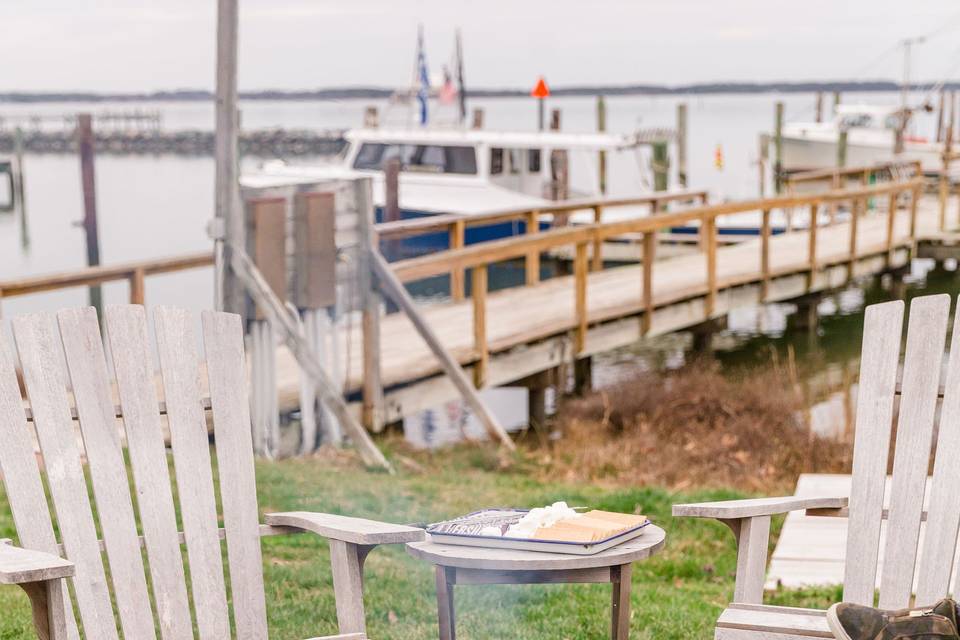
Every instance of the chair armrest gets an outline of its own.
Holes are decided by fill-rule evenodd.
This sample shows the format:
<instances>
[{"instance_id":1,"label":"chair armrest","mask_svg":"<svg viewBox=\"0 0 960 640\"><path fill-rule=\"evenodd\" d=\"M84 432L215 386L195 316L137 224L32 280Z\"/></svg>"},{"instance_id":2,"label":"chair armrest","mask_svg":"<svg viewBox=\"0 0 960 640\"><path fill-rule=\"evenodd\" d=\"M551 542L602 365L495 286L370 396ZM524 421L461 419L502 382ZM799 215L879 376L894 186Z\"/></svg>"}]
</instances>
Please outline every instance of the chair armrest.
<instances>
[{"instance_id":1,"label":"chair armrest","mask_svg":"<svg viewBox=\"0 0 960 640\"><path fill-rule=\"evenodd\" d=\"M53 580L73 576L75 572L74 564L70 561L55 555L39 551L18 547L3 543L0 547L0 584L14 584L18 585Z\"/></svg>"},{"instance_id":2,"label":"chair armrest","mask_svg":"<svg viewBox=\"0 0 960 640\"><path fill-rule=\"evenodd\" d=\"M672 514L676 517L690 517L713 518L727 520L782 514L788 512L809 509L839 509L847 506L848 497L834 497L830 498L816 497L785 496L785 497L762 498L673 505Z\"/></svg>"},{"instance_id":3,"label":"chair armrest","mask_svg":"<svg viewBox=\"0 0 960 640\"><path fill-rule=\"evenodd\" d=\"M265 522L270 525L287 527L312 532L327 538L360 545L370 545L404 543L425 540L425 532L421 529L403 525L387 523L365 519L332 514L309 512L286 512L265 514Z\"/></svg>"}]
</instances>

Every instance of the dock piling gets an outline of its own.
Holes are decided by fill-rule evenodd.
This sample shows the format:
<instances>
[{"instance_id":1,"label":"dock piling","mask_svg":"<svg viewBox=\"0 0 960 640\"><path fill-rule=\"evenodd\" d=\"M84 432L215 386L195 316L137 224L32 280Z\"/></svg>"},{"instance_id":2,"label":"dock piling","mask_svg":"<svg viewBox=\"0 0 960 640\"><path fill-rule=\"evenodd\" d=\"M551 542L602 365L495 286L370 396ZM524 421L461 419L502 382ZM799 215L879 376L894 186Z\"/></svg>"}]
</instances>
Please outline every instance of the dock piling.
<instances>
[{"instance_id":1,"label":"dock piling","mask_svg":"<svg viewBox=\"0 0 960 640\"><path fill-rule=\"evenodd\" d=\"M94 158L95 152L92 125L92 118L90 114L79 114L78 119L77 135L81 169L81 183L83 196L84 214L82 225L85 232L87 260L88 266L92 267L100 265L100 249L97 217L96 186L94 164ZM102 317L102 293L100 284L89 286L89 303L98 311L98 317Z\"/></svg>"},{"instance_id":2,"label":"dock piling","mask_svg":"<svg viewBox=\"0 0 960 640\"><path fill-rule=\"evenodd\" d=\"M775 105L774 147L774 179L775 191L778 195L782 192L783 184L782 149L782 131L784 120L784 102L778 101Z\"/></svg>"},{"instance_id":3,"label":"dock piling","mask_svg":"<svg viewBox=\"0 0 960 640\"><path fill-rule=\"evenodd\" d=\"M677 167L677 179L679 187L683 189L687 188L688 183L687 168L687 117L688 111L686 103L681 102L677 104L676 117L676 145Z\"/></svg>"},{"instance_id":4,"label":"dock piling","mask_svg":"<svg viewBox=\"0 0 960 640\"><path fill-rule=\"evenodd\" d=\"M822 91L818 91L816 95L815 114L815 122L822 123L823 119L823 100L824 96Z\"/></svg>"},{"instance_id":5,"label":"dock piling","mask_svg":"<svg viewBox=\"0 0 960 640\"><path fill-rule=\"evenodd\" d=\"M668 187L669 170L670 166L668 148L668 143L665 141L657 141L652 144L652 161L654 177L654 191L666 191Z\"/></svg>"},{"instance_id":6,"label":"dock piling","mask_svg":"<svg viewBox=\"0 0 960 640\"><path fill-rule=\"evenodd\" d=\"M607 158L605 149L598 152L598 170L599 192L606 195L607 189ZM606 131L606 103L603 95L597 95L597 131L602 133Z\"/></svg>"}]
</instances>

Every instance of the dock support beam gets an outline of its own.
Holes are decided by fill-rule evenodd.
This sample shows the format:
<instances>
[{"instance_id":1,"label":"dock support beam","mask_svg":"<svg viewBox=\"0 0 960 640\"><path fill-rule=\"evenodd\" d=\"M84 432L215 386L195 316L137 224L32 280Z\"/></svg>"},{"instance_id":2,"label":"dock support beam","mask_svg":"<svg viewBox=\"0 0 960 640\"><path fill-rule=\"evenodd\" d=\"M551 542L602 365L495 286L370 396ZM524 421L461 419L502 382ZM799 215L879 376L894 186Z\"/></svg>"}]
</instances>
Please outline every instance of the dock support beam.
<instances>
[{"instance_id":1,"label":"dock support beam","mask_svg":"<svg viewBox=\"0 0 960 640\"><path fill-rule=\"evenodd\" d=\"M708 320L690 328L690 332L692 336L692 351L697 354L707 355L712 352L714 335L726 328L727 322L726 315Z\"/></svg>"},{"instance_id":2,"label":"dock support beam","mask_svg":"<svg viewBox=\"0 0 960 640\"><path fill-rule=\"evenodd\" d=\"M592 389L592 381L593 377L592 368L592 359L589 355L575 360L573 368L574 378L574 384L573 391L574 395L582 395L588 392Z\"/></svg>"},{"instance_id":3,"label":"dock support beam","mask_svg":"<svg viewBox=\"0 0 960 640\"><path fill-rule=\"evenodd\" d=\"M819 304L822 299L822 295L817 293L804 296L794 301L797 307L797 311L788 318L788 323L791 329L813 333L817 330L819 321L818 308Z\"/></svg>"},{"instance_id":4,"label":"dock support beam","mask_svg":"<svg viewBox=\"0 0 960 640\"><path fill-rule=\"evenodd\" d=\"M215 309L243 314L244 308L244 288L233 272L230 247L242 248L246 247L244 219L241 210L238 178L239 156L238 146L239 122L237 106L238 0L218 0L215 121L215 216L221 224L215 235L215 285L214 289Z\"/></svg>"}]
</instances>

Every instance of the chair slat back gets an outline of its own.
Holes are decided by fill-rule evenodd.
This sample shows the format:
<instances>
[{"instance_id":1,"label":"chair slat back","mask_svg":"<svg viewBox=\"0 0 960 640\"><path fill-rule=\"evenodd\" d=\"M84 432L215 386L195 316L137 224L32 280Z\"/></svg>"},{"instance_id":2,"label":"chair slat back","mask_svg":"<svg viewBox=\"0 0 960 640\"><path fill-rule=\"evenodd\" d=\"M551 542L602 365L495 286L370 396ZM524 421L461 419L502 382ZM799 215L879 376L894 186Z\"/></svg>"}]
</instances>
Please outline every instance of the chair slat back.
<instances>
[{"instance_id":1,"label":"chair slat back","mask_svg":"<svg viewBox=\"0 0 960 640\"><path fill-rule=\"evenodd\" d=\"M231 637L220 542L218 538L218 523L205 416L197 399L201 397L199 361L195 351L197 343L193 315L180 309L158 308L153 315L181 512L190 568L192 591L200 640L217 640Z\"/></svg>"},{"instance_id":2,"label":"chair slat back","mask_svg":"<svg viewBox=\"0 0 960 640\"><path fill-rule=\"evenodd\" d=\"M27 421L20 389L16 376L13 353L4 338L0 335L0 440L3 444L0 448L0 474L3 478L7 498L21 544L32 549L58 554L57 543L34 451L32 433ZM75 619L71 615L67 620L67 640L79 640L79 634ZM63 589L60 594L64 599L64 610L72 611L67 590Z\"/></svg>"},{"instance_id":3,"label":"chair slat back","mask_svg":"<svg viewBox=\"0 0 960 640\"><path fill-rule=\"evenodd\" d=\"M146 545L160 628L163 640L192 637L192 631L177 524L165 447L158 408L159 403L156 391L144 309L137 306L108 307L106 314L106 323L134 482L137 489L140 518Z\"/></svg>"},{"instance_id":4,"label":"chair slat back","mask_svg":"<svg viewBox=\"0 0 960 640\"><path fill-rule=\"evenodd\" d=\"M865 313L856 416L855 437L844 585L844 601L866 605L873 605L884 493L902 327L904 305L900 300L868 307Z\"/></svg>"},{"instance_id":5,"label":"chair slat back","mask_svg":"<svg viewBox=\"0 0 960 640\"><path fill-rule=\"evenodd\" d=\"M60 532L67 557L76 564L76 574L73 580L77 603L83 622L86 637L109 640L118 638L105 572L68 401L62 347L55 317L49 314L35 314L13 319L13 328L24 379Z\"/></svg>"},{"instance_id":6,"label":"chair slat back","mask_svg":"<svg viewBox=\"0 0 960 640\"><path fill-rule=\"evenodd\" d=\"M933 602L946 595L949 590L951 573L950 559L954 558L960 526L960 468L956 453L960 451L960 322L955 314L938 429L936 452L945 454L936 456L931 485L924 545L920 561L916 598L919 603Z\"/></svg>"},{"instance_id":7,"label":"chair slat back","mask_svg":"<svg viewBox=\"0 0 960 640\"><path fill-rule=\"evenodd\" d=\"M13 332L43 463L38 463L16 375L13 351L0 344L0 467L21 545L58 554L55 530L59 530L64 552L77 566L73 586L83 632L87 638L157 638L179 640L194 638L194 617L200 640L229 640L231 631L207 427L200 390L203 386L192 313L162 308L155 315L161 382L171 440L173 471L169 468L162 427L156 375L144 309L135 305L107 308L105 323L111 358L106 357L95 312L91 308L15 318ZM267 632L245 361L239 316L209 312L203 316L204 352L213 413L236 638L266 640ZM173 491L174 475L190 569L191 589L187 588ZM93 493L88 492L81 448L69 409L72 389ZM119 401L129 461L126 465L115 407L115 394ZM77 620L67 619L68 640L79 639ZM107 573L97 534L98 524L111 571ZM141 529L148 562L146 571L137 527ZM136 490L135 501L129 489L128 466ZM68 594L64 603L67 611L74 610ZM45 474L49 488L49 499L41 481Z\"/></svg>"},{"instance_id":8,"label":"chair slat back","mask_svg":"<svg viewBox=\"0 0 960 640\"><path fill-rule=\"evenodd\" d=\"M889 508L879 602L879 607L891 609L905 606L909 603L913 584L925 487L928 471L934 422L951 297L944 295L919 297L911 302L901 385L901 394Z\"/></svg>"},{"instance_id":9,"label":"chair slat back","mask_svg":"<svg viewBox=\"0 0 960 640\"><path fill-rule=\"evenodd\" d=\"M898 608L910 605L915 583L917 603L929 603L948 594L960 522L960 466L955 463L960 446L960 327L955 320L947 367L944 400L937 424L937 402L942 372L951 300L947 294L918 297L911 302L904 353L888 501L885 540L879 572L879 607ZM884 492L891 447L892 422L904 305L895 301L869 307L866 314L861 365L847 547L844 600L873 606L877 582L880 535L884 516ZM938 430L933 476L929 483L930 497L922 546L921 531L935 425Z\"/></svg>"},{"instance_id":10,"label":"chair slat back","mask_svg":"<svg viewBox=\"0 0 960 640\"><path fill-rule=\"evenodd\" d=\"M99 519L110 567L117 606L124 638L155 638L153 619L143 613L150 610L150 604L133 508L128 483L116 481L127 476L119 437L109 376L96 313L92 308L63 311L57 314L66 362L76 406L97 507L100 512L110 516Z\"/></svg>"},{"instance_id":11,"label":"chair slat back","mask_svg":"<svg viewBox=\"0 0 960 640\"><path fill-rule=\"evenodd\" d=\"M226 531L229 569L237 636L238 640L266 640L267 634L265 605L251 429L242 329L239 316L206 311L202 315L202 322L207 370L217 449L224 527Z\"/></svg>"}]
</instances>

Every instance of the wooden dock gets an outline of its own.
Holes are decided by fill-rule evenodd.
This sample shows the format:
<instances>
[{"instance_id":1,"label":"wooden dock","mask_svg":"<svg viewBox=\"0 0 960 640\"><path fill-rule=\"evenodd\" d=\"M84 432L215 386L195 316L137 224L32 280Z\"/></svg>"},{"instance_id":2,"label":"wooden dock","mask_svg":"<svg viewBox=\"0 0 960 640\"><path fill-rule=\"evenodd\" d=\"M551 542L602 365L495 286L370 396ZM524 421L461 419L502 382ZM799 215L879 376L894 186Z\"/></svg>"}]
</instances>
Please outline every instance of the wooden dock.
<instances>
[{"instance_id":1,"label":"wooden dock","mask_svg":"<svg viewBox=\"0 0 960 640\"><path fill-rule=\"evenodd\" d=\"M903 270L914 256L938 258L960 257L956 198L949 199L946 218L936 197L922 196L924 185L918 178L866 187L706 206L702 192L655 194L638 199L559 203L549 210L492 212L487 216L446 216L376 225L379 241L447 229L452 249L390 264L390 269L404 284L435 277L450 277L453 300L420 305L420 315L452 357L464 367L478 388L531 382L543 372L567 366L574 369L594 355L673 331L707 329L730 311L767 302L807 301L847 285L853 279ZM379 316L379 331L364 331L369 323L349 319L336 325L345 393L351 410L362 416L362 397L370 392L370 380L379 380L377 400L382 425L462 397L406 314L392 313ZM144 279L154 274L210 266L213 257L208 253L176 258L107 266L0 283L0 298L119 280L129 281L131 302L144 303ZM277 407L282 414L300 408L301 368L286 347L280 346L276 358ZM760 236L734 245L720 244L716 228L723 215L756 211L762 223ZM465 227L519 218L526 221L526 235L463 247ZM632 237L653 260L612 267L597 259L597 250L609 240ZM487 267L505 261L523 262L527 275L522 286L487 292ZM773 236L769 219L774 211L816 212L821 223ZM700 225L699 250L677 255L660 250L674 227ZM540 281L540 256L565 248L573 257L573 274ZM593 209L595 223L540 231L540 216ZM650 216L604 222L603 212L615 206L649 205ZM838 208L850 212L826 225L824 212Z\"/></svg>"},{"instance_id":2,"label":"wooden dock","mask_svg":"<svg viewBox=\"0 0 960 640\"><path fill-rule=\"evenodd\" d=\"M598 236L611 237L623 232L646 233L652 241L657 231L699 218L716 239L715 219L725 212L749 210L750 203L698 208L635 221L569 228L442 252L393 264L394 272L405 282L470 268L476 296L423 306L422 313L448 350L473 374L480 387L509 384L563 364L634 343L638 339L696 327L740 307L791 300L842 287L853 279L905 268L920 242L937 244L942 237L936 198L918 198L915 213L905 193L919 192L917 181L904 185L873 187L835 195L795 197L761 202L767 212L776 205L819 206L842 201L859 202L863 212L868 198L898 203L892 222L886 210L857 215L850 221L770 237L769 230L756 239L728 247L706 239L704 252L647 263L588 272L589 256ZM460 397L406 316L391 313L381 318L379 375L384 389L384 419L390 422ZM483 290L487 265L549 250L562 244L576 246L575 274L490 293ZM276 366L280 408L294 408L298 402L299 374L294 359L281 349ZM342 336L349 354L347 389L353 394L362 391L364 373L362 332L357 329Z\"/></svg>"}]
</instances>

